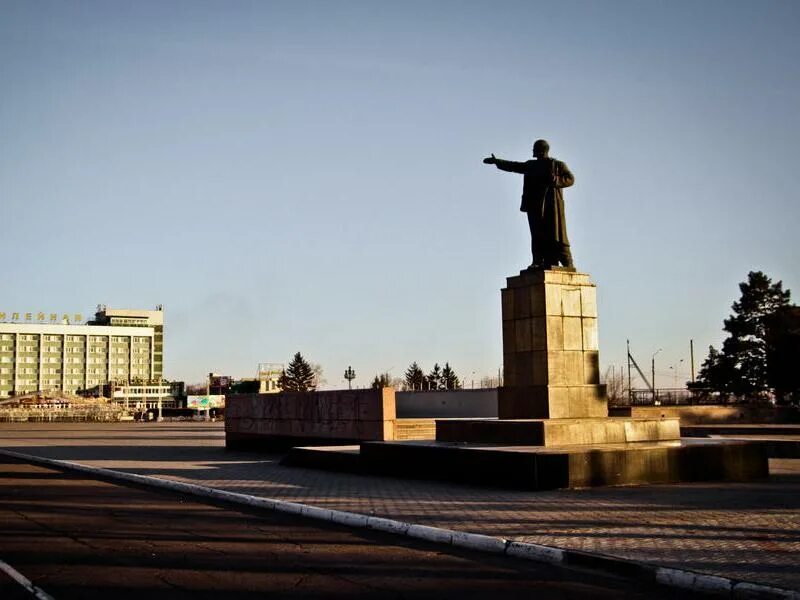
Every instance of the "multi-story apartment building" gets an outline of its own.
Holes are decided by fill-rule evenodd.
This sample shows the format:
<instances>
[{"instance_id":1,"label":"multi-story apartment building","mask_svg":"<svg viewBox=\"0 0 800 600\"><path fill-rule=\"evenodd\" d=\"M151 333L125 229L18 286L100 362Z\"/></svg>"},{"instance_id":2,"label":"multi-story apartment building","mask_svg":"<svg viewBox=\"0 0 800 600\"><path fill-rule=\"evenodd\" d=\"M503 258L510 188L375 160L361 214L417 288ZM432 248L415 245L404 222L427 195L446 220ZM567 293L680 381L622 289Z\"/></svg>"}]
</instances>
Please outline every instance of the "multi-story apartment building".
<instances>
[{"instance_id":1,"label":"multi-story apartment building","mask_svg":"<svg viewBox=\"0 0 800 600\"><path fill-rule=\"evenodd\" d=\"M95 319L86 324L71 324L66 317L61 323L27 322L16 322L18 317L7 322L5 313L0 312L0 398L40 391L62 391L71 393L112 382L124 383L156 381L163 379L163 311L160 306L154 311L98 308Z\"/></svg>"}]
</instances>

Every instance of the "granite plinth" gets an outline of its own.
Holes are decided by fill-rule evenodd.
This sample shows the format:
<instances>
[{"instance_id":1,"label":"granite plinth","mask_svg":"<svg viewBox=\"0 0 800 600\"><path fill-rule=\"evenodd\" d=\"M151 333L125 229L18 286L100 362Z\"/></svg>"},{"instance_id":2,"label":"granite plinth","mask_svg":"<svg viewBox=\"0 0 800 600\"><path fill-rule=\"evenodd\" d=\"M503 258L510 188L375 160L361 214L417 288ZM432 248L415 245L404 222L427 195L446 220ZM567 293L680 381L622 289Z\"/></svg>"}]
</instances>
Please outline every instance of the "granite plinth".
<instances>
[{"instance_id":1,"label":"granite plinth","mask_svg":"<svg viewBox=\"0 0 800 600\"><path fill-rule=\"evenodd\" d=\"M721 440L676 440L672 441L558 447L554 448L526 446L466 444L446 442L365 442L360 445L361 468L368 473L423 479L447 480L473 484L533 490L619 485L711 481L744 481L768 477L768 463L765 447L756 443Z\"/></svg>"},{"instance_id":2,"label":"granite plinth","mask_svg":"<svg viewBox=\"0 0 800 600\"><path fill-rule=\"evenodd\" d=\"M541 446L546 447L597 444L611 444L641 442L656 442L680 439L679 419L596 418L592 419L531 419L509 420L481 419L436 420L436 440L442 442L488 443L510 445Z\"/></svg>"},{"instance_id":3,"label":"granite plinth","mask_svg":"<svg viewBox=\"0 0 800 600\"><path fill-rule=\"evenodd\" d=\"M600 384L597 315L596 288L587 274L561 270L527 271L507 279L507 287L501 291L503 328L504 382L498 397L498 414L501 419L536 418L569 418L604 417L608 415L605 388Z\"/></svg>"},{"instance_id":4,"label":"granite plinth","mask_svg":"<svg viewBox=\"0 0 800 600\"><path fill-rule=\"evenodd\" d=\"M605 385L559 385L529 385L505 386L498 389L498 415L501 419L600 418L608 416L608 410Z\"/></svg>"}]
</instances>

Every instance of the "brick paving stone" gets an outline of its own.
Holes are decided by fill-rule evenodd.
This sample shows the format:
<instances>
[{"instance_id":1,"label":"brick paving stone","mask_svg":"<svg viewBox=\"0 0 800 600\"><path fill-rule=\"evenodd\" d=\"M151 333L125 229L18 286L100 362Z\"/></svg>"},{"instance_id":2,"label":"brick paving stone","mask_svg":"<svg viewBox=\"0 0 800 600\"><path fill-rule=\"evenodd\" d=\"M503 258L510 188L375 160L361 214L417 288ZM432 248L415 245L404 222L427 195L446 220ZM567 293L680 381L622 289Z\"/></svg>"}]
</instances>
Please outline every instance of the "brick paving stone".
<instances>
[{"instance_id":1,"label":"brick paving stone","mask_svg":"<svg viewBox=\"0 0 800 600\"><path fill-rule=\"evenodd\" d=\"M770 460L771 480L747 483L709 483L597 488L540 492L491 489L457 484L337 473L279 466L280 456L225 451L223 424L187 422L183 423L54 424L0 423L0 446L42 456L206 485L211 487L448 528L618 556L776 586L800 589L800 459Z\"/></svg>"}]
</instances>

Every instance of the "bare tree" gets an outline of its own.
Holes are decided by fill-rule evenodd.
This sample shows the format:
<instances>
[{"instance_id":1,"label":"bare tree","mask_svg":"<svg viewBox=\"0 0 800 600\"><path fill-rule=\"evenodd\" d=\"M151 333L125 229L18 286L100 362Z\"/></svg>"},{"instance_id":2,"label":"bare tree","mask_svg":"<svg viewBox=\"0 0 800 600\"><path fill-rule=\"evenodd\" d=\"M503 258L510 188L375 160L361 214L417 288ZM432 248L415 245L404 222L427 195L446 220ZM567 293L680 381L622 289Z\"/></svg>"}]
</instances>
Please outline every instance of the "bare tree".
<instances>
[{"instance_id":1,"label":"bare tree","mask_svg":"<svg viewBox=\"0 0 800 600\"><path fill-rule=\"evenodd\" d=\"M324 378L323 369L321 365L317 363L311 363L312 378L314 389L319 389L327 383L327 380Z\"/></svg>"},{"instance_id":2,"label":"bare tree","mask_svg":"<svg viewBox=\"0 0 800 600\"><path fill-rule=\"evenodd\" d=\"M606 390L608 399L611 404L619 404L624 400L626 393L625 377L622 369L615 369L613 365L606 370L603 380L606 386Z\"/></svg>"},{"instance_id":3,"label":"bare tree","mask_svg":"<svg viewBox=\"0 0 800 600\"><path fill-rule=\"evenodd\" d=\"M485 376L480 379L479 387L484 388L493 388L498 387L499 382L497 377Z\"/></svg>"}]
</instances>

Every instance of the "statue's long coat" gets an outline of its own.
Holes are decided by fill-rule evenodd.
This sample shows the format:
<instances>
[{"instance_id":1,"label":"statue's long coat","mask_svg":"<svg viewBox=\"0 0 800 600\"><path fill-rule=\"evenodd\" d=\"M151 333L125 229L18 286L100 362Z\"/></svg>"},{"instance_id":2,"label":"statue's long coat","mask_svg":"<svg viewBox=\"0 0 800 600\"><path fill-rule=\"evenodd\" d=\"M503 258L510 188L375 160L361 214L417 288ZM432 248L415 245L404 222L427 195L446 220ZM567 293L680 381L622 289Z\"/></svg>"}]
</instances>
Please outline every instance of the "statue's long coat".
<instances>
[{"instance_id":1,"label":"statue's long coat","mask_svg":"<svg viewBox=\"0 0 800 600\"><path fill-rule=\"evenodd\" d=\"M522 162L517 162L497 159L495 163L499 169L524 175L521 211L534 215L536 224L534 235L543 237L539 242L555 242L569 246L567 232L562 188L573 186L574 178L564 162L550 158L544 158Z\"/></svg>"}]
</instances>

